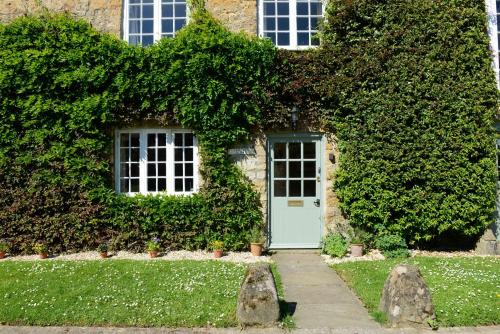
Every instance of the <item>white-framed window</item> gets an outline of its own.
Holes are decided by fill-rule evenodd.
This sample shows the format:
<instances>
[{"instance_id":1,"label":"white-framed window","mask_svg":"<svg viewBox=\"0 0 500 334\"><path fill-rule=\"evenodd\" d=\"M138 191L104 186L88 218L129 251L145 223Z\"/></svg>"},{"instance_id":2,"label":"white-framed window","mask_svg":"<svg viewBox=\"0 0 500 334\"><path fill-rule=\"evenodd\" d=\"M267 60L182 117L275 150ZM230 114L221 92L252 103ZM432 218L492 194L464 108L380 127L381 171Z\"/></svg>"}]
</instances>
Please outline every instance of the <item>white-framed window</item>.
<instances>
[{"instance_id":1,"label":"white-framed window","mask_svg":"<svg viewBox=\"0 0 500 334\"><path fill-rule=\"evenodd\" d=\"M318 36L318 25L323 17L324 7L322 0L259 0L259 36L269 38L276 46L286 49L303 49L318 46L320 43Z\"/></svg>"},{"instance_id":2,"label":"white-framed window","mask_svg":"<svg viewBox=\"0 0 500 334\"><path fill-rule=\"evenodd\" d=\"M116 131L115 140L115 188L118 193L135 194L155 194L159 193L172 194L190 194L198 190L198 165L199 165L197 140L193 133L187 130L177 129L125 129Z\"/></svg>"},{"instance_id":3,"label":"white-framed window","mask_svg":"<svg viewBox=\"0 0 500 334\"><path fill-rule=\"evenodd\" d=\"M133 45L140 45L147 46L164 37L174 37L176 32L186 25L188 14L187 0L124 0L124 39Z\"/></svg>"}]
</instances>

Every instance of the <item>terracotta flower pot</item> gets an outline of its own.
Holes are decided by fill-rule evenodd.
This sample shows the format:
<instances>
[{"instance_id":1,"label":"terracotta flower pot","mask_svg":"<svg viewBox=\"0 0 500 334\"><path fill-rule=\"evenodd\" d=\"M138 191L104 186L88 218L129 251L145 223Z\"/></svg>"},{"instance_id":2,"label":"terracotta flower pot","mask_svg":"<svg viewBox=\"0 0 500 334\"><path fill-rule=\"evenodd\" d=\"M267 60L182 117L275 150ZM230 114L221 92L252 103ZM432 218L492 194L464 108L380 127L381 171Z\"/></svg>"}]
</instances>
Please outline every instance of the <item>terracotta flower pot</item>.
<instances>
[{"instance_id":1,"label":"terracotta flower pot","mask_svg":"<svg viewBox=\"0 0 500 334\"><path fill-rule=\"evenodd\" d=\"M4 252L0 252L0 259L6 258L5 257L6 253Z\"/></svg>"},{"instance_id":2,"label":"terracotta flower pot","mask_svg":"<svg viewBox=\"0 0 500 334\"><path fill-rule=\"evenodd\" d=\"M223 254L223 250L214 250L214 257L217 258L221 258Z\"/></svg>"},{"instance_id":3,"label":"terracotta flower pot","mask_svg":"<svg viewBox=\"0 0 500 334\"><path fill-rule=\"evenodd\" d=\"M261 243L251 243L250 246L250 250L253 256L261 256L263 247L263 244Z\"/></svg>"},{"instance_id":4,"label":"terracotta flower pot","mask_svg":"<svg viewBox=\"0 0 500 334\"><path fill-rule=\"evenodd\" d=\"M363 244L351 244L350 249L351 247L351 256L355 257L359 257L363 256Z\"/></svg>"},{"instance_id":5,"label":"terracotta flower pot","mask_svg":"<svg viewBox=\"0 0 500 334\"><path fill-rule=\"evenodd\" d=\"M48 253L44 252L46 253L40 253L38 254L40 259L47 259L48 257Z\"/></svg>"},{"instance_id":6,"label":"terracotta flower pot","mask_svg":"<svg viewBox=\"0 0 500 334\"><path fill-rule=\"evenodd\" d=\"M149 254L150 258L157 258L158 256L158 251L149 251Z\"/></svg>"},{"instance_id":7,"label":"terracotta flower pot","mask_svg":"<svg viewBox=\"0 0 500 334\"><path fill-rule=\"evenodd\" d=\"M103 258L108 258L108 253L106 252L100 252L100 257Z\"/></svg>"}]
</instances>

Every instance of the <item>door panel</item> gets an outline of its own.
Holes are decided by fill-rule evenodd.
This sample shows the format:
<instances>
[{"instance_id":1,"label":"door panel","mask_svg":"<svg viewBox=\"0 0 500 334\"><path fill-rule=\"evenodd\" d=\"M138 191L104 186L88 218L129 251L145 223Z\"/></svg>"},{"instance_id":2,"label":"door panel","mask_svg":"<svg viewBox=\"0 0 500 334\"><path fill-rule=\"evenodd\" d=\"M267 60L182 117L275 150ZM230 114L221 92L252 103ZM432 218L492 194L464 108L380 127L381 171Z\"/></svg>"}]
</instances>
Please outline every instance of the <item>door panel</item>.
<instances>
[{"instance_id":1,"label":"door panel","mask_svg":"<svg viewBox=\"0 0 500 334\"><path fill-rule=\"evenodd\" d=\"M269 179L270 199L270 248L318 248L320 243L322 223L321 184L321 168L322 164L321 153L321 136L303 136L299 137L281 138L269 138L269 167L270 175Z\"/></svg>"}]
</instances>

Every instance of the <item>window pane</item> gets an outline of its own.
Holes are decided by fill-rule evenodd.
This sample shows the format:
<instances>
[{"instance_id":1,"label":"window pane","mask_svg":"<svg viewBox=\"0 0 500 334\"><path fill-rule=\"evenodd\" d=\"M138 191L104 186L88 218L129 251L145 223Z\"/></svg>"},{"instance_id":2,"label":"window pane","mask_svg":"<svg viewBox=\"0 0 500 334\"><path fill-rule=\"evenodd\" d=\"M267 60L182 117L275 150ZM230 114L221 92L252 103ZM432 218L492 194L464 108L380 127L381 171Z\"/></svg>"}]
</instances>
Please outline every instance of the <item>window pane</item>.
<instances>
[{"instance_id":1,"label":"window pane","mask_svg":"<svg viewBox=\"0 0 500 334\"><path fill-rule=\"evenodd\" d=\"M297 41L298 45L302 46L306 46L310 45L309 40L309 33L307 32L305 33L298 33L297 36Z\"/></svg>"},{"instance_id":2,"label":"window pane","mask_svg":"<svg viewBox=\"0 0 500 334\"><path fill-rule=\"evenodd\" d=\"M193 146L194 141L193 138L194 138L193 134L189 133L186 133L184 136L185 143L183 144L186 146Z\"/></svg>"},{"instance_id":3,"label":"window pane","mask_svg":"<svg viewBox=\"0 0 500 334\"><path fill-rule=\"evenodd\" d=\"M128 147L129 145L129 135L128 133L126 134L121 134L120 137L120 146L123 147Z\"/></svg>"},{"instance_id":4,"label":"window pane","mask_svg":"<svg viewBox=\"0 0 500 334\"><path fill-rule=\"evenodd\" d=\"M175 179L175 187L174 187L176 192L182 192L183 190L183 179Z\"/></svg>"},{"instance_id":5,"label":"window pane","mask_svg":"<svg viewBox=\"0 0 500 334\"><path fill-rule=\"evenodd\" d=\"M316 158L316 154L315 150L316 146L315 143L304 143L304 159L314 159Z\"/></svg>"},{"instance_id":6,"label":"window pane","mask_svg":"<svg viewBox=\"0 0 500 334\"><path fill-rule=\"evenodd\" d=\"M274 158L277 159L286 159L286 143L275 143L274 146Z\"/></svg>"},{"instance_id":7,"label":"window pane","mask_svg":"<svg viewBox=\"0 0 500 334\"><path fill-rule=\"evenodd\" d=\"M301 181L299 180L290 180L288 184L289 186L289 197L300 197L301 195Z\"/></svg>"},{"instance_id":8,"label":"window pane","mask_svg":"<svg viewBox=\"0 0 500 334\"><path fill-rule=\"evenodd\" d=\"M122 179L120 183L120 192L129 192L129 179Z\"/></svg>"},{"instance_id":9,"label":"window pane","mask_svg":"<svg viewBox=\"0 0 500 334\"><path fill-rule=\"evenodd\" d=\"M304 185L304 197L315 197L316 195L316 181L314 180L305 180L303 181Z\"/></svg>"},{"instance_id":10,"label":"window pane","mask_svg":"<svg viewBox=\"0 0 500 334\"><path fill-rule=\"evenodd\" d=\"M128 162L129 160L129 149L125 148L127 149L121 149L120 152L120 161L123 162Z\"/></svg>"},{"instance_id":11,"label":"window pane","mask_svg":"<svg viewBox=\"0 0 500 334\"><path fill-rule=\"evenodd\" d=\"M304 164L304 173L303 177L311 177L311 178L315 177L316 173L316 165L315 161L305 161Z\"/></svg>"},{"instance_id":12,"label":"window pane","mask_svg":"<svg viewBox=\"0 0 500 334\"><path fill-rule=\"evenodd\" d=\"M264 34L264 37L269 38L273 44L276 44L276 33L272 33L268 32Z\"/></svg>"},{"instance_id":13,"label":"window pane","mask_svg":"<svg viewBox=\"0 0 500 334\"><path fill-rule=\"evenodd\" d=\"M284 180L275 180L274 183L274 197L286 197L286 181Z\"/></svg>"},{"instance_id":14,"label":"window pane","mask_svg":"<svg viewBox=\"0 0 500 334\"><path fill-rule=\"evenodd\" d=\"M140 36L129 36L129 44L131 45L138 46L140 43Z\"/></svg>"},{"instance_id":15,"label":"window pane","mask_svg":"<svg viewBox=\"0 0 500 334\"><path fill-rule=\"evenodd\" d=\"M154 40L152 35L147 35L149 36L143 36L142 39L142 43L140 43L144 46L145 46L153 44Z\"/></svg>"},{"instance_id":16,"label":"window pane","mask_svg":"<svg viewBox=\"0 0 500 334\"><path fill-rule=\"evenodd\" d=\"M265 18L264 21L264 30L274 30L276 29L275 18Z\"/></svg>"},{"instance_id":17,"label":"window pane","mask_svg":"<svg viewBox=\"0 0 500 334\"><path fill-rule=\"evenodd\" d=\"M148 141L147 145L150 147L152 147L156 146L156 135L154 134L148 134L147 139L148 137Z\"/></svg>"},{"instance_id":18,"label":"window pane","mask_svg":"<svg viewBox=\"0 0 500 334\"><path fill-rule=\"evenodd\" d=\"M183 161L183 149L181 148L176 148L174 152L174 157L175 161Z\"/></svg>"},{"instance_id":19,"label":"window pane","mask_svg":"<svg viewBox=\"0 0 500 334\"><path fill-rule=\"evenodd\" d=\"M158 189L156 190L161 191L166 191L166 179L162 178L163 179L158 179Z\"/></svg>"},{"instance_id":20,"label":"window pane","mask_svg":"<svg viewBox=\"0 0 500 334\"><path fill-rule=\"evenodd\" d=\"M193 149L191 148L186 148L185 151L185 161L193 161Z\"/></svg>"},{"instance_id":21,"label":"window pane","mask_svg":"<svg viewBox=\"0 0 500 334\"><path fill-rule=\"evenodd\" d=\"M153 18L153 6L151 5L147 5L143 6L143 18Z\"/></svg>"},{"instance_id":22,"label":"window pane","mask_svg":"<svg viewBox=\"0 0 500 334\"><path fill-rule=\"evenodd\" d=\"M289 143L289 159L300 159L301 157L301 144L299 143Z\"/></svg>"},{"instance_id":23,"label":"window pane","mask_svg":"<svg viewBox=\"0 0 500 334\"><path fill-rule=\"evenodd\" d=\"M165 5L162 5L162 17L173 17L173 5L169 4Z\"/></svg>"},{"instance_id":24,"label":"window pane","mask_svg":"<svg viewBox=\"0 0 500 334\"><path fill-rule=\"evenodd\" d=\"M296 7L297 9L297 15L308 15L308 3L306 2L298 2Z\"/></svg>"},{"instance_id":25,"label":"window pane","mask_svg":"<svg viewBox=\"0 0 500 334\"><path fill-rule=\"evenodd\" d=\"M158 152L158 161L166 161L166 149L158 149L157 154Z\"/></svg>"},{"instance_id":26,"label":"window pane","mask_svg":"<svg viewBox=\"0 0 500 334\"><path fill-rule=\"evenodd\" d=\"M155 161L156 159L156 154L155 149L148 149L147 152L147 160L150 161Z\"/></svg>"},{"instance_id":27,"label":"window pane","mask_svg":"<svg viewBox=\"0 0 500 334\"><path fill-rule=\"evenodd\" d=\"M158 168L157 172L158 170L158 176L166 176L166 164L164 163L159 163L157 167Z\"/></svg>"},{"instance_id":28,"label":"window pane","mask_svg":"<svg viewBox=\"0 0 500 334\"><path fill-rule=\"evenodd\" d=\"M175 7L175 16L178 17L186 17L186 5L184 4L176 4Z\"/></svg>"},{"instance_id":29,"label":"window pane","mask_svg":"<svg viewBox=\"0 0 500 334\"><path fill-rule=\"evenodd\" d=\"M305 18L297 18L297 29L300 30L308 30L309 28L309 21L307 17Z\"/></svg>"},{"instance_id":30,"label":"window pane","mask_svg":"<svg viewBox=\"0 0 500 334\"><path fill-rule=\"evenodd\" d=\"M139 179L131 179L130 182L130 192L139 192Z\"/></svg>"},{"instance_id":31,"label":"window pane","mask_svg":"<svg viewBox=\"0 0 500 334\"><path fill-rule=\"evenodd\" d=\"M129 18L140 18L140 6L130 6L129 9Z\"/></svg>"},{"instance_id":32,"label":"window pane","mask_svg":"<svg viewBox=\"0 0 500 334\"><path fill-rule=\"evenodd\" d=\"M177 133L174 136L174 145L177 146L183 146L183 134Z\"/></svg>"},{"instance_id":33,"label":"window pane","mask_svg":"<svg viewBox=\"0 0 500 334\"><path fill-rule=\"evenodd\" d=\"M312 15L316 15L321 16L322 14L322 4L319 2L311 2L310 5L311 10L310 13Z\"/></svg>"},{"instance_id":34,"label":"window pane","mask_svg":"<svg viewBox=\"0 0 500 334\"><path fill-rule=\"evenodd\" d=\"M290 45L290 38L289 33L278 33L277 36L277 45L287 46Z\"/></svg>"},{"instance_id":35,"label":"window pane","mask_svg":"<svg viewBox=\"0 0 500 334\"><path fill-rule=\"evenodd\" d=\"M193 179L191 178L186 178L185 181L185 191L193 191L194 185Z\"/></svg>"},{"instance_id":36,"label":"window pane","mask_svg":"<svg viewBox=\"0 0 500 334\"><path fill-rule=\"evenodd\" d=\"M139 164L137 163L132 163L134 164L130 164L130 169L131 175L129 176L134 177L139 177Z\"/></svg>"},{"instance_id":37,"label":"window pane","mask_svg":"<svg viewBox=\"0 0 500 334\"><path fill-rule=\"evenodd\" d=\"M274 2L270 3L269 2L265 2L264 5L264 15L275 15L275 4Z\"/></svg>"},{"instance_id":38,"label":"window pane","mask_svg":"<svg viewBox=\"0 0 500 334\"><path fill-rule=\"evenodd\" d=\"M141 21L137 20L133 20L129 21L129 33L133 34L140 33L140 25Z\"/></svg>"},{"instance_id":39,"label":"window pane","mask_svg":"<svg viewBox=\"0 0 500 334\"><path fill-rule=\"evenodd\" d=\"M156 176L156 164L153 163L149 163L147 166L147 175L150 176Z\"/></svg>"},{"instance_id":40,"label":"window pane","mask_svg":"<svg viewBox=\"0 0 500 334\"><path fill-rule=\"evenodd\" d=\"M289 19L287 18L278 18L278 30L281 31L288 31L289 29Z\"/></svg>"},{"instance_id":41,"label":"window pane","mask_svg":"<svg viewBox=\"0 0 500 334\"><path fill-rule=\"evenodd\" d=\"M187 163L189 164L185 164L185 175L188 176L193 176L193 164L191 163Z\"/></svg>"},{"instance_id":42,"label":"window pane","mask_svg":"<svg viewBox=\"0 0 500 334\"><path fill-rule=\"evenodd\" d=\"M286 162L284 161L275 161L274 164L274 177L277 178L286 178Z\"/></svg>"},{"instance_id":43,"label":"window pane","mask_svg":"<svg viewBox=\"0 0 500 334\"><path fill-rule=\"evenodd\" d=\"M282 3L277 3L277 14L280 15L288 15L289 13L289 5L287 1L286 3L280 2Z\"/></svg>"},{"instance_id":44,"label":"window pane","mask_svg":"<svg viewBox=\"0 0 500 334\"><path fill-rule=\"evenodd\" d=\"M294 162L289 162L289 177L292 178L298 178L302 177L301 167L301 163L300 161L296 161Z\"/></svg>"},{"instance_id":45,"label":"window pane","mask_svg":"<svg viewBox=\"0 0 500 334\"><path fill-rule=\"evenodd\" d=\"M185 19L181 19L179 20L175 20L175 31L177 31L181 29L181 28L185 26L186 21Z\"/></svg>"},{"instance_id":46,"label":"window pane","mask_svg":"<svg viewBox=\"0 0 500 334\"><path fill-rule=\"evenodd\" d=\"M311 45L320 45L320 41L319 36L317 33L312 33L311 36Z\"/></svg>"},{"instance_id":47,"label":"window pane","mask_svg":"<svg viewBox=\"0 0 500 334\"><path fill-rule=\"evenodd\" d=\"M150 191L156 191L156 179L154 178L149 178L147 184L147 190Z\"/></svg>"},{"instance_id":48,"label":"window pane","mask_svg":"<svg viewBox=\"0 0 500 334\"><path fill-rule=\"evenodd\" d=\"M142 33L145 34L149 34L153 33L153 20L143 20L142 23Z\"/></svg>"},{"instance_id":49,"label":"window pane","mask_svg":"<svg viewBox=\"0 0 500 334\"><path fill-rule=\"evenodd\" d=\"M318 30L319 28L319 19L316 17L311 17L311 29L314 30Z\"/></svg>"},{"instance_id":50,"label":"window pane","mask_svg":"<svg viewBox=\"0 0 500 334\"><path fill-rule=\"evenodd\" d=\"M157 135L158 139L158 146L163 147L167 146L166 145L166 135L165 133L161 133Z\"/></svg>"},{"instance_id":51,"label":"window pane","mask_svg":"<svg viewBox=\"0 0 500 334\"><path fill-rule=\"evenodd\" d=\"M162 20L162 32L166 33L170 33L173 32L173 20Z\"/></svg>"},{"instance_id":52,"label":"window pane","mask_svg":"<svg viewBox=\"0 0 500 334\"><path fill-rule=\"evenodd\" d=\"M129 177L129 165L125 163L122 163L120 167L120 177Z\"/></svg>"},{"instance_id":53,"label":"window pane","mask_svg":"<svg viewBox=\"0 0 500 334\"><path fill-rule=\"evenodd\" d=\"M138 133L134 133L130 135L131 139L131 146L133 147L137 147L141 146L139 144L139 135Z\"/></svg>"},{"instance_id":54,"label":"window pane","mask_svg":"<svg viewBox=\"0 0 500 334\"><path fill-rule=\"evenodd\" d=\"M131 151L131 158L130 160L134 162L139 161L139 148L132 148Z\"/></svg>"},{"instance_id":55,"label":"window pane","mask_svg":"<svg viewBox=\"0 0 500 334\"><path fill-rule=\"evenodd\" d=\"M183 176L183 164L175 164L174 173L175 176Z\"/></svg>"}]
</instances>

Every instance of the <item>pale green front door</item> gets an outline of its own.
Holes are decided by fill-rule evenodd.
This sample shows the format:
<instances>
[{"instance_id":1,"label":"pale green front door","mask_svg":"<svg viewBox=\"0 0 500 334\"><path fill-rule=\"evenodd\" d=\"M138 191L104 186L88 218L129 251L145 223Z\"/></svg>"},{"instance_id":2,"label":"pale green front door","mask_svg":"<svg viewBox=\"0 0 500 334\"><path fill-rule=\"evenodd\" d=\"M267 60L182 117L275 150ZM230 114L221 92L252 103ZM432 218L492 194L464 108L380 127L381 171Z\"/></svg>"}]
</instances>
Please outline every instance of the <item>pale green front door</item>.
<instances>
[{"instance_id":1,"label":"pale green front door","mask_svg":"<svg viewBox=\"0 0 500 334\"><path fill-rule=\"evenodd\" d=\"M269 182L270 248L319 248L322 231L322 153L322 141L320 135L295 135L291 136L270 137L268 141L269 149Z\"/></svg>"}]
</instances>

